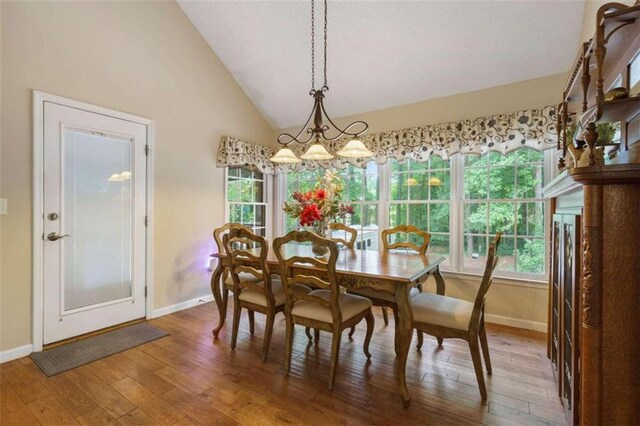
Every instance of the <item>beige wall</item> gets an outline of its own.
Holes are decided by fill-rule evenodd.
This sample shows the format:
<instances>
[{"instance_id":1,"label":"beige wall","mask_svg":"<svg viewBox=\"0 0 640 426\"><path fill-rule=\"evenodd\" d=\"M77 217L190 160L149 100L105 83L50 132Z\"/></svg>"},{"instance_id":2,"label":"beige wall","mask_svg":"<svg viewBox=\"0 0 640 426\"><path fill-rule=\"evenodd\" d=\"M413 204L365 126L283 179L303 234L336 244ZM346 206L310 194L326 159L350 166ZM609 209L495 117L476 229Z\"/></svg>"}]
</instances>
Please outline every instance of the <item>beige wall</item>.
<instances>
[{"instance_id":1,"label":"beige wall","mask_svg":"<svg viewBox=\"0 0 640 426\"><path fill-rule=\"evenodd\" d=\"M370 133L401 129L415 126L474 118L482 116L556 104L560 102L567 74L560 74L551 76L433 100L336 119L338 124L343 126L355 120L363 120L370 124ZM517 326L544 329L547 321L547 285L526 283L504 280L496 280L487 298L487 312L489 321L506 323ZM445 276L447 283L447 294L469 300L474 299L479 283L477 278L454 276Z\"/></svg>"},{"instance_id":2,"label":"beige wall","mask_svg":"<svg viewBox=\"0 0 640 426\"><path fill-rule=\"evenodd\" d=\"M174 2L52 2L2 1L2 103L1 198L7 198L9 215L0 217L2 233L1 312L0 351L31 343L31 212L32 176L31 93L34 89L146 117L155 121L154 256L155 307L158 308L210 294L207 258L212 248L211 229L223 223L223 169L215 168L215 156L221 135L229 134L260 143L270 143L273 131L225 68Z\"/></svg>"}]
</instances>

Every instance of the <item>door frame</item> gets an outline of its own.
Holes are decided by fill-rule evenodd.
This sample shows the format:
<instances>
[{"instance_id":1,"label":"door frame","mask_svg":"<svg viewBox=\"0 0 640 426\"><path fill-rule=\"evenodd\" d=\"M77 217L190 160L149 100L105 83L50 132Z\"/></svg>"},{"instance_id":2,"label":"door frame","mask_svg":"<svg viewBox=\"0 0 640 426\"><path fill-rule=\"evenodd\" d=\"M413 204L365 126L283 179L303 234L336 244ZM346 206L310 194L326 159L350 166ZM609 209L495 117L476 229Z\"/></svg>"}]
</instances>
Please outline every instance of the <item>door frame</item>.
<instances>
[{"instance_id":1,"label":"door frame","mask_svg":"<svg viewBox=\"0 0 640 426\"><path fill-rule=\"evenodd\" d=\"M128 121L147 126L147 142L148 152L146 162L146 209L147 223L145 235L145 262L146 288L145 317L149 319L153 310L153 237L153 208L154 124L153 120L138 116L34 90L32 94L33 105L33 149L32 236L32 336L33 352L42 351L43 345L44 278L43 269L44 247L44 205L43 201L44 193L44 104L47 102Z\"/></svg>"}]
</instances>

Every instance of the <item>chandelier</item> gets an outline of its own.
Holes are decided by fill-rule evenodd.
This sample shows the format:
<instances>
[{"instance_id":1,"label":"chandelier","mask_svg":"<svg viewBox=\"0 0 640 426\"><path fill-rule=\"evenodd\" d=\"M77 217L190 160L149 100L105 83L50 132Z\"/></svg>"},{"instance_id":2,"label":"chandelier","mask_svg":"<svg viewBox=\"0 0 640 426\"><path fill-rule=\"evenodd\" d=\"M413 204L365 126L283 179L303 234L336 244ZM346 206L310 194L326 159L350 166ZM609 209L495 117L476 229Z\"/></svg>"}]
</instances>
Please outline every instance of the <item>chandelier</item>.
<instances>
[{"instance_id":1,"label":"chandelier","mask_svg":"<svg viewBox=\"0 0 640 426\"><path fill-rule=\"evenodd\" d=\"M288 146L293 143L297 143L303 146L309 146L305 153L300 156L303 160L327 160L335 157L328 152L322 142L332 142L344 136L353 138L336 154L343 157L356 158L368 157L374 155L359 138L368 128L368 124L363 121L355 121L343 129L337 126L328 115L323 104L325 94L329 89L327 82L327 0L324 0L324 84L320 89L315 89L315 11L314 6L315 0L311 0L311 89L309 93L314 99L314 103L311 113L299 133L295 136L286 132L279 135L276 141L283 146L271 159L272 162L281 163L297 163L301 161Z\"/></svg>"}]
</instances>

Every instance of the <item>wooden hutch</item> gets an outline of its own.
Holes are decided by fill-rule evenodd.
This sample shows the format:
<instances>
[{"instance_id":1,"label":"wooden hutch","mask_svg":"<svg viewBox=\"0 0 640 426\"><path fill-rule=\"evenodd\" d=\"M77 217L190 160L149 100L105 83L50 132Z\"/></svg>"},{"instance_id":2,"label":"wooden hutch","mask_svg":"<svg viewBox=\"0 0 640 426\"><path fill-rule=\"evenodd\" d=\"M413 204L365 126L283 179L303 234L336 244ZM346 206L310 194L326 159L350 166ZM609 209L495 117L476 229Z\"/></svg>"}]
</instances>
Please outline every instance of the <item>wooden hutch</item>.
<instances>
[{"instance_id":1,"label":"wooden hutch","mask_svg":"<svg viewBox=\"0 0 640 426\"><path fill-rule=\"evenodd\" d=\"M561 397L571 424L640 424L640 36L640 0L631 6L610 2L599 9L596 19L596 32L592 39L582 45L569 77L558 114L558 163L562 173L544 188L544 195L551 198L550 239L549 331L548 355L555 371Z\"/></svg>"}]
</instances>

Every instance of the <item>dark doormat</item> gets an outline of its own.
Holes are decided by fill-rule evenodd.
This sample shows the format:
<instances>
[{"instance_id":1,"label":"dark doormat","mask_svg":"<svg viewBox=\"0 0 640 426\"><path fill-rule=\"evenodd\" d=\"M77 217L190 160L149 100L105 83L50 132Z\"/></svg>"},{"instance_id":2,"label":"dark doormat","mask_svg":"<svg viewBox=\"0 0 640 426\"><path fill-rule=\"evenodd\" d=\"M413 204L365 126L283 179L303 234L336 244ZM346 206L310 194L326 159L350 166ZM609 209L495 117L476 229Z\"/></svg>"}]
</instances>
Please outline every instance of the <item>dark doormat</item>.
<instances>
[{"instance_id":1,"label":"dark doormat","mask_svg":"<svg viewBox=\"0 0 640 426\"><path fill-rule=\"evenodd\" d=\"M52 376L132 348L168 335L169 333L147 323L142 322L64 345L51 349L31 354L31 358L47 376Z\"/></svg>"}]
</instances>

